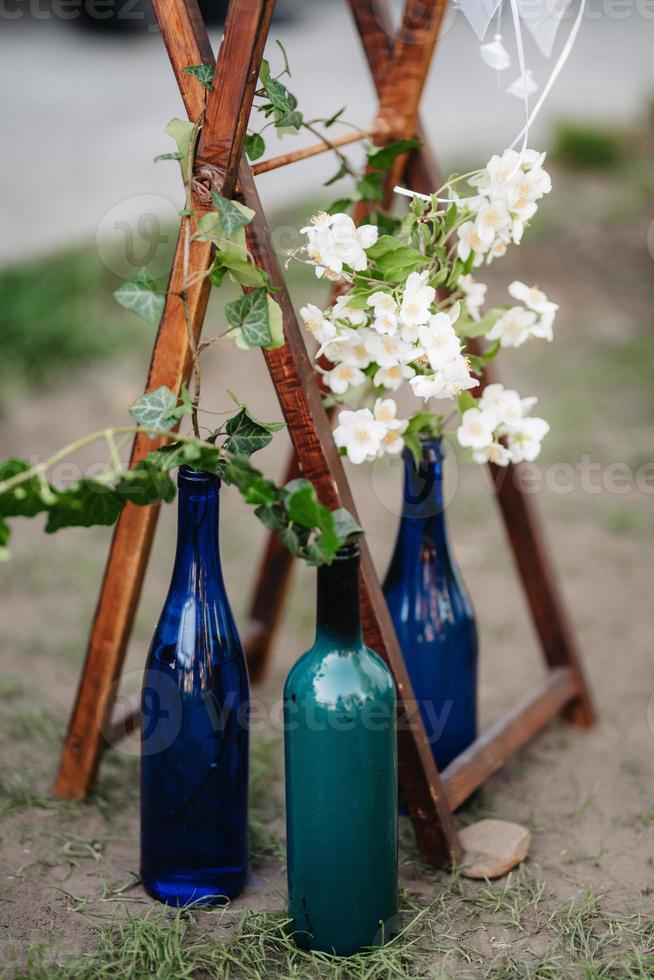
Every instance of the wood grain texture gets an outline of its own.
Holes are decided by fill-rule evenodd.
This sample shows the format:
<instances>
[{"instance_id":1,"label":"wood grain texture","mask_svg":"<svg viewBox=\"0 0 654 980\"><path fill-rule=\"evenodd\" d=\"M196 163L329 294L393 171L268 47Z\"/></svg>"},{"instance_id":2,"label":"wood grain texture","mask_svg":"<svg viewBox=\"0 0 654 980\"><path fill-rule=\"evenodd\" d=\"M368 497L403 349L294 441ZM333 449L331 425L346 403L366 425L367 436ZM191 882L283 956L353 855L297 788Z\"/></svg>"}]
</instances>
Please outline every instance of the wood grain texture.
<instances>
[{"instance_id":1,"label":"wood grain texture","mask_svg":"<svg viewBox=\"0 0 654 980\"><path fill-rule=\"evenodd\" d=\"M94 781L111 714L116 682L120 675L147 565L158 514L158 506L142 507L127 504L116 525L86 654L86 658L54 788L56 797L83 798ZM204 109L204 88L182 69L193 64L210 63L213 58L196 1L154 0L154 7L189 118L197 121ZM146 391L165 385L177 392L190 375L191 359L183 306L179 295L184 283L184 247L180 236L177 242L165 305L153 351ZM246 4L238 1L251 30L256 16L259 33L251 36L252 44L242 50L244 35L238 16L230 15L216 71L225 74L225 53L233 50L233 35L239 38L238 69L249 77L256 65L251 51L263 51L261 32L269 20L274 0ZM219 93L212 93L213 116L219 116L221 139L216 145L222 148L231 123L235 141L242 138L242 105L235 106L230 88L230 101L221 112ZM209 281L205 277L186 290L193 332L196 341L200 336L210 289ZM195 241L190 248L189 273L204 273L212 260L212 245ZM143 436L135 439L130 460L132 466L160 443ZM237 175L228 152L215 159L215 164L233 185Z\"/></svg>"},{"instance_id":2,"label":"wood grain texture","mask_svg":"<svg viewBox=\"0 0 654 980\"><path fill-rule=\"evenodd\" d=\"M450 806L454 811L517 751L526 744L559 714L575 695L577 690L575 679L570 669L561 667L550 671L539 687L514 709L489 728L443 771L442 776Z\"/></svg>"}]
</instances>

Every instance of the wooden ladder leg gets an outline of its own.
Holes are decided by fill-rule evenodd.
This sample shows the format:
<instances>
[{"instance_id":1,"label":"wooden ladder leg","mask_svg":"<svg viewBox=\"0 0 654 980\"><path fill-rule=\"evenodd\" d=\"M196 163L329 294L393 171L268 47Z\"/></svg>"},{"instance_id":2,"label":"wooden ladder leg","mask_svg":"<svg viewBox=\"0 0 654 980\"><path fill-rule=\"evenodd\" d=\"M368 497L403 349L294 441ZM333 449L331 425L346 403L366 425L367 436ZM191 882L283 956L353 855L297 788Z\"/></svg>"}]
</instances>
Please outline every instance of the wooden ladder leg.
<instances>
[{"instance_id":1,"label":"wooden ladder leg","mask_svg":"<svg viewBox=\"0 0 654 980\"><path fill-rule=\"evenodd\" d=\"M114 700L151 547L158 513L157 507L137 507L127 504L116 526L75 703L68 728L54 790L56 796L75 799L86 796L95 778ZM235 182L256 80L275 0L240 0L230 10L216 70L216 86L209 99L197 157L210 169L217 159L223 167L216 176L216 189L230 196ZM165 385L178 392L190 373L190 353L183 307L178 295L184 282L184 243L178 239L164 310L153 353L146 391ZM195 0L174 4L169 0L157 0L155 6L160 8L163 36L171 58L180 59L178 79L189 117L196 121L205 107L203 91L196 81L181 71L186 66L214 60ZM196 342L200 335L210 288L208 278L202 278L186 291L192 327ZM212 245L193 241L190 247L190 269L194 272L205 272L212 260ZM132 465L160 444L144 436L136 438L131 457ZM251 45L243 44L243 38L253 38Z\"/></svg>"}]
</instances>

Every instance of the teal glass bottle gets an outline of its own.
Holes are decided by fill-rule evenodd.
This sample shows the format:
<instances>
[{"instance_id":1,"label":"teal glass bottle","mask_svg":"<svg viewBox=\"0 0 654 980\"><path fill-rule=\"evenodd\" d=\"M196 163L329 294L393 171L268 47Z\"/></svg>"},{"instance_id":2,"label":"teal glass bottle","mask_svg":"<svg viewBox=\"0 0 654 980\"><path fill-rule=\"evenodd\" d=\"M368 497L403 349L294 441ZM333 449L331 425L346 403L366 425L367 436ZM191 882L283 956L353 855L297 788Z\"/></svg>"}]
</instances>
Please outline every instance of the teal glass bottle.
<instances>
[{"instance_id":1,"label":"teal glass bottle","mask_svg":"<svg viewBox=\"0 0 654 980\"><path fill-rule=\"evenodd\" d=\"M420 465L416 466L412 453L405 449L404 465L403 509L395 547L384 583L384 592L437 766L442 770L477 737L477 632L471 601L452 554L446 525L443 492L443 446L438 438L422 440Z\"/></svg>"},{"instance_id":2,"label":"teal glass bottle","mask_svg":"<svg viewBox=\"0 0 654 980\"><path fill-rule=\"evenodd\" d=\"M141 771L141 879L150 896L177 907L193 903L216 903L237 896L246 882L247 864L248 738L249 687L245 660L222 577L218 540L219 480L214 476L181 466L178 478L178 542L171 584L148 655L142 689Z\"/></svg>"},{"instance_id":3,"label":"teal glass bottle","mask_svg":"<svg viewBox=\"0 0 654 980\"><path fill-rule=\"evenodd\" d=\"M397 788L396 697L393 677L379 656L363 644L359 602L359 545L344 545L332 564L318 569L317 629L315 643L290 670L284 689L287 840L289 911L296 942L302 947L347 956L363 948L382 944L394 935L397 897Z\"/></svg>"}]
</instances>

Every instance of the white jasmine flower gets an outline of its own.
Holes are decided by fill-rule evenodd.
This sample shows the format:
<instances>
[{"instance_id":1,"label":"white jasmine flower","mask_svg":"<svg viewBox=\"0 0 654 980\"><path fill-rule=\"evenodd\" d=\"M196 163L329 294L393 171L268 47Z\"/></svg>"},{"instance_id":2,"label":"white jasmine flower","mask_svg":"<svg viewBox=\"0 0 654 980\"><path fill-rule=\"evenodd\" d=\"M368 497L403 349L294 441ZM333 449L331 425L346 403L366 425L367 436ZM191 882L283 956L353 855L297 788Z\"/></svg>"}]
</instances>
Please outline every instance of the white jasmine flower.
<instances>
[{"instance_id":1,"label":"white jasmine flower","mask_svg":"<svg viewBox=\"0 0 654 980\"><path fill-rule=\"evenodd\" d=\"M383 368L390 368L400 363L404 363L410 359L411 349L399 336L382 336L371 330L365 341L366 348L376 362Z\"/></svg>"},{"instance_id":2,"label":"white jasmine flower","mask_svg":"<svg viewBox=\"0 0 654 980\"><path fill-rule=\"evenodd\" d=\"M418 336L420 346L426 355L433 370L438 371L443 370L450 361L461 352L461 342L454 330L450 317L445 312L439 312L431 317L428 324L420 326Z\"/></svg>"},{"instance_id":3,"label":"white jasmine flower","mask_svg":"<svg viewBox=\"0 0 654 980\"><path fill-rule=\"evenodd\" d=\"M368 305L372 306L374 311L374 316L379 316L383 313L397 314L398 310L398 305L392 294L385 291L378 291L370 295L368 301Z\"/></svg>"},{"instance_id":4,"label":"white jasmine flower","mask_svg":"<svg viewBox=\"0 0 654 980\"><path fill-rule=\"evenodd\" d=\"M408 420L400 420L396 418L397 408L396 402L392 399L379 399L375 402L374 411L374 417L386 427L386 433L380 445L380 453L396 454L402 451L404 444L402 436L408 425Z\"/></svg>"},{"instance_id":5,"label":"white jasmine flower","mask_svg":"<svg viewBox=\"0 0 654 980\"><path fill-rule=\"evenodd\" d=\"M473 321L478 322L480 319L480 310L485 301L487 289L486 284L475 281L471 275L459 276L457 286L464 292L464 307L467 314Z\"/></svg>"},{"instance_id":6,"label":"white jasmine flower","mask_svg":"<svg viewBox=\"0 0 654 980\"><path fill-rule=\"evenodd\" d=\"M508 430L507 437L507 445L513 462L518 463L524 460L530 462L536 459L541 450L541 442L550 429L549 425L544 419L533 417L525 417L515 427Z\"/></svg>"},{"instance_id":7,"label":"white jasmine flower","mask_svg":"<svg viewBox=\"0 0 654 980\"><path fill-rule=\"evenodd\" d=\"M480 382L470 375L468 363L465 357L458 355L448 362L444 369L432 375L422 375L411 379L410 384L415 395L424 399L455 398L463 391L477 386Z\"/></svg>"},{"instance_id":8,"label":"white jasmine flower","mask_svg":"<svg viewBox=\"0 0 654 980\"><path fill-rule=\"evenodd\" d=\"M486 193L491 197L504 195L509 182L518 174L520 159L518 152L507 148L501 155L494 154L490 159L484 169L484 177L482 184Z\"/></svg>"},{"instance_id":9,"label":"white jasmine flower","mask_svg":"<svg viewBox=\"0 0 654 980\"><path fill-rule=\"evenodd\" d=\"M487 335L487 339L492 341L499 340L501 347L519 347L526 341L537 318L535 313L517 305L505 312L495 323Z\"/></svg>"},{"instance_id":10,"label":"white jasmine flower","mask_svg":"<svg viewBox=\"0 0 654 980\"><path fill-rule=\"evenodd\" d=\"M330 370L324 373L324 379L326 384L334 394L343 395L351 387L355 387L364 383L366 377L360 369L352 365L345 363L340 363Z\"/></svg>"},{"instance_id":11,"label":"white jasmine flower","mask_svg":"<svg viewBox=\"0 0 654 980\"><path fill-rule=\"evenodd\" d=\"M335 302L332 309L332 318L339 320L345 320L350 324L354 326L360 326L366 324L368 320L368 315L366 311L349 307L347 294L338 297Z\"/></svg>"},{"instance_id":12,"label":"white jasmine flower","mask_svg":"<svg viewBox=\"0 0 654 980\"><path fill-rule=\"evenodd\" d=\"M460 425L457 430L457 438L461 446L478 450L484 449L492 444L494 440L493 436L496 425L496 415L491 411L486 411L481 408L470 408L463 413Z\"/></svg>"},{"instance_id":13,"label":"white jasmine flower","mask_svg":"<svg viewBox=\"0 0 654 980\"><path fill-rule=\"evenodd\" d=\"M420 273L415 272L410 274L406 282L400 312L400 320L405 327L417 326L428 321L430 314L430 306L434 301L436 293L435 289L427 284L428 276L428 270Z\"/></svg>"},{"instance_id":14,"label":"white jasmine flower","mask_svg":"<svg viewBox=\"0 0 654 980\"><path fill-rule=\"evenodd\" d=\"M327 272L337 276L341 274L345 264L355 271L364 271L367 267L367 257L364 249L371 247L377 239L378 231L373 225L364 225L358 228L350 216L343 213L325 217L321 214L312 218L312 224L301 230L309 237L308 254L317 266L323 270L321 275Z\"/></svg>"},{"instance_id":15,"label":"white jasmine flower","mask_svg":"<svg viewBox=\"0 0 654 980\"><path fill-rule=\"evenodd\" d=\"M400 388L404 380L411 379L415 376L415 370L407 364L397 364L387 368L380 367L376 373L373 380L375 386L382 387L395 391Z\"/></svg>"},{"instance_id":16,"label":"white jasmine flower","mask_svg":"<svg viewBox=\"0 0 654 980\"><path fill-rule=\"evenodd\" d=\"M478 265L481 261L483 254L486 250L486 246L480 236L475 222L471 221L466 221L459 227L458 232L459 241L457 247L457 255L465 262L473 251L476 257L475 264Z\"/></svg>"},{"instance_id":17,"label":"white jasmine flower","mask_svg":"<svg viewBox=\"0 0 654 980\"><path fill-rule=\"evenodd\" d=\"M331 340L336 336L337 332L336 326L330 321L318 307L313 304L308 304L300 309L300 314L304 322L305 326L318 342L321 346Z\"/></svg>"},{"instance_id":18,"label":"white jasmine flower","mask_svg":"<svg viewBox=\"0 0 654 980\"><path fill-rule=\"evenodd\" d=\"M511 216L508 209L503 201L492 200L483 204L478 213L475 223L475 230L478 237L485 247L484 250L490 246L497 236L502 236L511 226Z\"/></svg>"},{"instance_id":19,"label":"white jasmine flower","mask_svg":"<svg viewBox=\"0 0 654 980\"><path fill-rule=\"evenodd\" d=\"M373 358L366 345L366 341L369 331L364 328L355 331L351 331L351 337L341 348L338 360L343 363L362 369L368 367Z\"/></svg>"},{"instance_id":20,"label":"white jasmine flower","mask_svg":"<svg viewBox=\"0 0 654 980\"><path fill-rule=\"evenodd\" d=\"M530 287L519 281L514 281L508 286L508 291L511 296L523 303L530 309L539 314L555 314L559 307L553 302L548 300L547 295L536 287Z\"/></svg>"},{"instance_id":21,"label":"white jasmine flower","mask_svg":"<svg viewBox=\"0 0 654 980\"><path fill-rule=\"evenodd\" d=\"M385 437L387 430L383 423L376 420L369 409L360 409L355 411L344 410L339 413L339 423L334 431L334 438L336 445L340 448L345 448L349 459L356 464L362 463L366 460L375 458L379 451L381 442Z\"/></svg>"},{"instance_id":22,"label":"white jasmine flower","mask_svg":"<svg viewBox=\"0 0 654 980\"><path fill-rule=\"evenodd\" d=\"M498 466L507 466L512 459L510 451L503 445L498 442L493 442L482 448L473 450L473 460L480 464L491 462Z\"/></svg>"},{"instance_id":23,"label":"white jasmine flower","mask_svg":"<svg viewBox=\"0 0 654 980\"><path fill-rule=\"evenodd\" d=\"M537 402L536 397L521 398L517 391L505 388L502 383L494 383L486 386L479 401L479 407L486 411L494 411L496 418L496 423L498 427L515 425L526 415Z\"/></svg>"},{"instance_id":24,"label":"white jasmine flower","mask_svg":"<svg viewBox=\"0 0 654 980\"><path fill-rule=\"evenodd\" d=\"M388 311L381 311L375 318L372 324L373 329L380 335L392 335L396 333L398 326L398 318L396 314Z\"/></svg>"}]
</instances>

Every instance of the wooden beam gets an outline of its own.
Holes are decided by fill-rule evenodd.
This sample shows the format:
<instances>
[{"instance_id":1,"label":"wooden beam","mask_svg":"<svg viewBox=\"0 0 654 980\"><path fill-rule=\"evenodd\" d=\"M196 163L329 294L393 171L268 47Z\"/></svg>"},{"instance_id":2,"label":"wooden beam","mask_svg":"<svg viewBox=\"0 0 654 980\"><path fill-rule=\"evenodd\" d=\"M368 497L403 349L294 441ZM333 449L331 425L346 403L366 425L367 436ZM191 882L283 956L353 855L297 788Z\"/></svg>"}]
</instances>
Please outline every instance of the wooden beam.
<instances>
[{"instance_id":1,"label":"wooden beam","mask_svg":"<svg viewBox=\"0 0 654 980\"><path fill-rule=\"evenodd\" d=\"M512 755L525 745L563 710L579 692L572 671L568 668L561 667L550 671L539 687L513 710L488 729L454 760L441 774L451 809L455 810L480 786L494 773L500 769Z\"/></svg>"}]
</instances>

